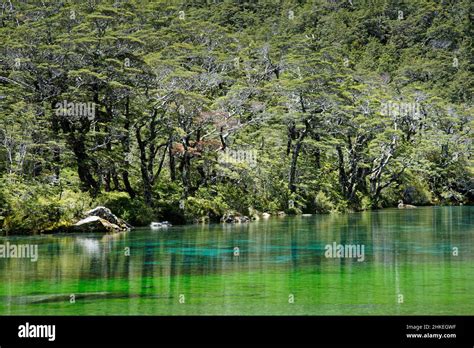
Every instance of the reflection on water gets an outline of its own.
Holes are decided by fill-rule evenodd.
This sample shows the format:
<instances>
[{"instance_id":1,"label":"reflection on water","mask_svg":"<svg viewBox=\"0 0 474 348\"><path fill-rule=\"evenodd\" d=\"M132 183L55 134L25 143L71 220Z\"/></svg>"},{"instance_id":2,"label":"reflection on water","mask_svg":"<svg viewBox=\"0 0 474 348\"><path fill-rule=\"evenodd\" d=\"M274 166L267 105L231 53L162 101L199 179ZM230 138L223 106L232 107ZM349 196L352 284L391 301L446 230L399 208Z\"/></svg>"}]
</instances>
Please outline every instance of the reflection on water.
<instances>
[{"instance_id":1,"label":"reflection on water","mask_svg":"<svg viewBox=\"0 0 474 348\"><path fill-rule=\"evenodd\" d=\"M385 210L352 214L275 218L239 225L191 225L159 230L140 229L112 235L66 235L2 238L0 242L39 244L39 257L37 262L21 259L0 259L0 314L74 315L101 314L191 315L210 314L312 315L329 314L474 314L473 207L430 207L413 210ZM325 258L325 245L333 243L365 245L365 261L359 262L353 258ZM295 303L288 303L291 295ZM74 293L75 303L70 302Z\"/></svg>"},{"instance_id":2,"label":"reflection on water","mask_svg":"<svg viewBox=\"0 0 474 348\"><path fill-rule=\"evenodd\" d=\"M74 242L79 246L83 248L83 252L87 254L99 254L100 252L100 244L99 240L90 238L77 237Z\"/></svg>"}]
</instances>

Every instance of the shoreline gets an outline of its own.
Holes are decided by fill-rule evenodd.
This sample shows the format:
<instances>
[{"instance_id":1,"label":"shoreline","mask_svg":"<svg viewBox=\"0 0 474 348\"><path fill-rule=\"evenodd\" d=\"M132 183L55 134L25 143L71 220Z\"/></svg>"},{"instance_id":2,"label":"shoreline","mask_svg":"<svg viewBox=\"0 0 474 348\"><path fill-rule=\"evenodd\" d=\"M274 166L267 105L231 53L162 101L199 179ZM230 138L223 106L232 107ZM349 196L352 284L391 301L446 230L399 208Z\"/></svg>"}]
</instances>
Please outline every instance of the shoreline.
<instances>
[{"instance_id":1,"label":"shoreline","mask_svg":"<svg viewBox=\"0 0 474 348\"><path fill-rule=\"evenodd\" d=\"M213 225L242 226L261 221L267 221L277 219L282 219L288 217L303 217L326 216L339 216L353 214L371 213L389 211L395 211L406 210L413 211L413 209L402 209L395 207L388 207L386 208L380 208L355 211L320 213L285 214L283 215L274 214L266 218L262 218L260 213L260 219L251 220L244 222L235 222L227 223L222 221L192 222L180 224L173 224L172 226L159 229L161 231L174 227L194 226ZM49 231L48 232L24 233L12 233L4 234L2 230L0 230L0 238L11 237L30 237L45 235L86 235L90 233L96 234L101 233L104 235L112 235L127 232L132 232L137 229L142 230L147 229L151 229L149 225L132 226L130 231L124 231L104 233L97 231L84 232L70 231L73 224L72 224L65 228L59 228L53 232ZM427 205L417 206L418 209L429 208L444 208L467 207L473 207L472 203L463 205Z\"/></svg>"}]
</instances>

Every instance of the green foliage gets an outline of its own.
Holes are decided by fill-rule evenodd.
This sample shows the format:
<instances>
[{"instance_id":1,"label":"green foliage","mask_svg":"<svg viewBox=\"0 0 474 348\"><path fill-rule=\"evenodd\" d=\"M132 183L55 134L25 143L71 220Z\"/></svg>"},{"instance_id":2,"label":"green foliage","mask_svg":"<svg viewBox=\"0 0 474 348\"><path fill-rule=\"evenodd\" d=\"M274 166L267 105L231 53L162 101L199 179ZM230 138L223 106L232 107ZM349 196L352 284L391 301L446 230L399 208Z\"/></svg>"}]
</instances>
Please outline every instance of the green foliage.
<instances>
[{"instance_id":1,"label":"green foliage","mask_svg":"<svg viewBox=\"0 0 474 348\"><path fill-rule=\"evenodd\" d=\"M223 195L217 195L208 189L204 188L200 188L196 193L194 197L189 197L185 202L185 209L188 222L195 219L207 221L218 222L219 220L229 208L229 206L225 201Z\"/></svg>"},{"instance_id":2,"label":"green foliage","mask_svg":"<svg viewBox=\"0 0 474 348\"><path fill-rule=\"evenodd\" d=\"M0 221L0 228L7 234L17 234L56 231L61 231L62 228L69 226L71 222L81 217L81 214L91 206L91 200L88 193L83 193L79 191L68 190L64 190L58 186L51 186L33 182L24 182L19 179L9 175L8 177L1 180L0 189L0 195L1 199L0 214L2 218Z\"/></svg>"},{"instance_id":3,"label":"green foliage","mask_svg":"<svg viewBox=\"0 0 474 348\"><path fill-rule=\"evenodd\" d=\"M154 217L155 215L152 208L148 207L141 199L137 198L131 199L128 193L124 192L117 192L113 191L111 192L105 192L100 195L94 200L95 204L105 206L111 210L115 214L134 226L144 226L149 225L151 221L154 221Z\"/></svg>"},{"instance_id":4,"label":"green foliage","mask_svg":"<svg viewBox=\"0 0 474 348\"><path fill-rule=\"evenodd\" d=\"M43 3L11 2L1 14L0 117L0 228L8 232L43 231L73 222L82 210L101 203L135 226L159 220L183 223L197 220L216 221L228 210L248 215L249 206L261 212L321 213L394 207L400 198L417 205L473 203L472 126L473 65L471 7L469 0L447 2L422 0L401 3L386 1L229 1L172 3L131 1L121 2ZM94 103L94 115L60 115L56 106L63 103ZM420 111L416 114L395 106L414 103Z\"/></svg>"},{"instance_id":5,"label":"green foliage","mask_svg":"<svg viewBox=\"0 0 474 348\"><path fill-rule=\"evenodd\" d=\"M330 199L323 191L319 191L314 198L315 210L318 213L329 213L335 209L334 205Z\"/></svg>"}]
</instances>

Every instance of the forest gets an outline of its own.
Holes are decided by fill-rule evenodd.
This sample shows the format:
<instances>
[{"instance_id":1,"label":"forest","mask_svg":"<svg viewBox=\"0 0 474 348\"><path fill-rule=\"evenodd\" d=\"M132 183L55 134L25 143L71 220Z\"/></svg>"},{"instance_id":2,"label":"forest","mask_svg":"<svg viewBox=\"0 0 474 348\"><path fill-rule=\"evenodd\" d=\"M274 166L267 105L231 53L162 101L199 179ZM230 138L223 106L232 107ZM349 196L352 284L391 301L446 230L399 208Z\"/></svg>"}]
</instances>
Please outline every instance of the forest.
<instances>
[{"instance_id":1,"label":"forest","mask_svg":"<svg viewBox=\"0 0 474 348\"><path fill-rule=\"evenodd\" d=\"M472 154L473 38L473 3L469 0L418 0L402 1L372 0L148 1L132 0L40 1L0 0L0 231L5 234L60 231L79 218L84 211L102 204L134 226L148 225L152 221L168 220L174 224L218 221L228 213L257 217L262 214L293 214L340 213L395 207L399 201L419 206L472 204L474 196L474 170Z\"/></svg>"}]
</instances>

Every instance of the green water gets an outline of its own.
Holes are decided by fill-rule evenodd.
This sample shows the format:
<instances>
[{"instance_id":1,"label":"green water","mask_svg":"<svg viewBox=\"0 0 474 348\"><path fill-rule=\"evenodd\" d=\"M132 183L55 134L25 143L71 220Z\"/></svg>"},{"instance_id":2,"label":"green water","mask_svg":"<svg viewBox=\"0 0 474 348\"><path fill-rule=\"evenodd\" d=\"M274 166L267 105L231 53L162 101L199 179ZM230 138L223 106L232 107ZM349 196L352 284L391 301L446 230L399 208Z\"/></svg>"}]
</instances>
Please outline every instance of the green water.
<instances>
[{"instance_id":1,"label":"green water","mask_svg":"<svg viewBox=\"0 0 474 348\"><path fill-rule=\"evenodd\" d=\"M273 218L241 225L194 225L174 227L164 230L137 229L130 232L113 235L65 235L0 238L0 243L39 244L37 263L27 259L0 259L0 315L373 315L377 314L434 315L474 315L474 207L427 207L414 210L389 210L339 215L315 215L308 217ZM334 243L364 245L365 259L361 263L354 258L325 258L325 245ZM126 256L126 248L130 248L130 256Z\"/></svg>"}]
</instances>

